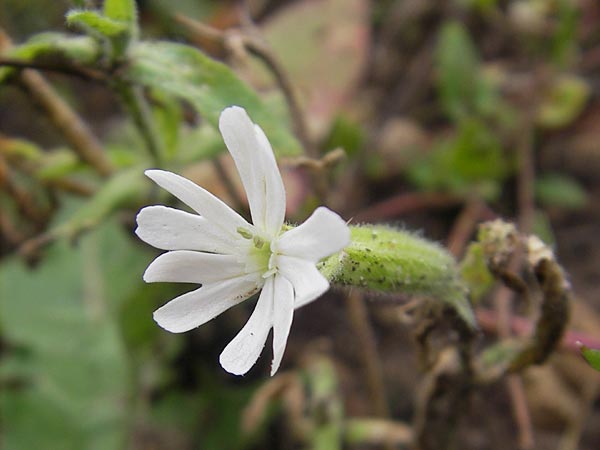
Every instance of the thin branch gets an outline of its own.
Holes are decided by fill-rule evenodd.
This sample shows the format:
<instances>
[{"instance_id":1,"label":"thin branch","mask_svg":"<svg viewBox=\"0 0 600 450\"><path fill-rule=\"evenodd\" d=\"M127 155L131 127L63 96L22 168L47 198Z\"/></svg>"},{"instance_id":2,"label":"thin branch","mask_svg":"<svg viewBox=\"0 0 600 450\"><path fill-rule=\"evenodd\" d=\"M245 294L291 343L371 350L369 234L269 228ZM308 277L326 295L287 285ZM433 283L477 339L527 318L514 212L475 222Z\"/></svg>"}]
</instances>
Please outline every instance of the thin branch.
<instances>
[{"instance_id":1,"label":"thin branch","mask_svg":"<svg viewBox=\"0 0 600 450\"><path fill-rule=\"evenodd\" d=\"M266 43L263 42L256 38L246 40L246 47L248 51L260 59L270 70L273 74L280 88L286 99L290 112L295 133L304 146L309 157L314 158L318 158L319 154L318 150L310 138L308 128L302 108L296 91L287 73Z\"/></svg>"},{"instance_id":2,"label":"thin branch","mask_svg":"<svg viewBox=\"0 0 600 450\"><path fill-rule=\"evenodd\" d=\"M303 145L309 157L318 158L318 150L310 138L306 118L301 106L297 92L289 76L275 55L265 42L256 35L256 28L248 22L246 26L252 33L248 32L244 29L238 30L223 31L201 23L180 14L175 14L175 20L196 36L218 42L233 53L239 53L238 49L244 49L261 60L273 75L286 100L296 135Z\"/></svg>"},{"instance_id":3,"label":"thin branch","mask_svg":"<svg viewBox=\"0 0 600 450\"><path fill-rule=\"evenodd\" d=\"M0 61L10 66L23 68L17 78L17 82L46 113L53 124L64 137L71 147L81 160L89 164L102 176L108 176L113 172L113 168L99 141L93 134L86 124L68 104L61 98L47 81L37 71L25 67L33 67L42 63L30 62L25 62L0 56ZM100 79L100 72L71 65L58 65L54 63L45 63L37 69L51 70L60 68L63 73L75 71L77 75L89 78ZM0 27L0 53L9 49L13 45L10 38Z\"/></svg>"},{"instance_id":4,"label":"thin branch","mask_svg":"<svg viewBox=\"0 0 600 450\"><path fill-rule=\"evenodd\" d=\"M373 221L385 219L390 219L411 212L433 208L446 208L453 207L464 201L459 197L453 195L441 193L424 193L418 192L414 193L399 194L375 204L354 214L355 221Z\"/></svg>"},{"instance_id":5,"label":"thin branch","mask_svg":"<svg viewBox=\"0 0 600 450\"><path fill-rule=\"evenodd\" d=\"M241 211L246 210L245 203L240 196L239 193L231 179L231 177L223 165L219 157L215 157L211 159L213 167L219 176L220 180L224 186L233 203L232 208L237 211Z\"/></svg>"},{"instance_id":6,"label":"thin branch","mask_svg":"<svg viewBox=\"0 0 600 450\"><path fill-rule=\"evenodd\" d=\"M26 238L24 234L12 223L7 215L0 209L0 255L9 249L5 247L5 243L11 246L17 246L21 244Z\"/></svg>"},{"instance_id":7,"label":"thin branch","mask_svg":"<svg viewBox=\"0 0 600 450\"><path fill-rule=\"evenodd\" d=\"M519 429L518 438L518 445L520 450L531 450L535 448L535 442L532 422L521 376L514 374L509 374L505 382L511 399L512 406L514 417Z\"/></svg>"},{"instance_id":8,"label":"thin branch","mask_svg":"<svg viewBox=\"0 0 600 450\"><path fill-rule=\"evenodd\" d=\"M106 82L108 79L108 75L100 71L73 64L62 63L43 61L22 60L13 58L0 56L0 66L12 67L16 69L32 69L47 72L54 72L78 77L87 80L99 82Z\"/></svg>"},{"instance_id":9,"label":"thin branch","mask_svg":"<svg viewBox=\"0 0 600 450\"><path fill-rule=\"evenodd\" d=\"M474 198L468 201L456 220L450 233L447 242L447 247L450 253L457 257L461 256L469 240L475 229L478 222L483 214L486 206L480 198Z\"/></svg>"},{"instance_id":10,"label":"thin branch","mask_svg":"<svg viewBox=\"0 0 600 450\"><path fill-rule=\"evenodd\" d=\"M59 96L48 82L38 72L28 69L22 71L19 81L21 85L31 97L35 101L44 109L53 125L58 129L82 161L89 163L101 176L108 176L115 170L104 151L100 142L92 133L88 126L66 102Z\"/></svg>"},{"instance_id":11,"label":"thin branch","mask_svg":"<svg viewBox=\"0 0 600 450\"><path fill-rule=\"evenodd\" d=\"M121 96L122 100L130 112L134 122L140 133L148 151L156 164L160 165L162 160L163 150L163 146L159 135L158 135L150 107L141 88L138 86L124 84L117 89Z\"/></svg>"},{"instance_id":12,"label":"thin branch","mask_svg":"<svg viewBox=\"0 0 600 450\"><path fill-rule=\"evenodd\" d=\"M358 341L360 342L360 355L364 369L364 374L366 382L373 405L375 416L382 418L389 418L389 411L385 386L383 380L383 373L373 330L368 316L368 312L362 294L356 290L351 290L347 298L347 309L350 320Z\"/></svg>"},{"instance_id":13,"label":"thin branch","mask_svg":"<svg viewBox=\"0 0 600 450\"><path fill-rule=\"evenodd\" d=\"M518 161L519 167L517 183L517 200L519 213L518 222L520 231L526 235L530 232L533 224L534 206L534 199L533 188L534 176L531 117L527 117L527 122L524 126L524 130L521 136L518 151ZM518 440L520 449L529 450L535 447L532 421L523 387L521 376L517 374L509 374L506 381L506 385L511 401L513 414L518 427ZM501 338L506 339L511 337L512 293L510 289L504 285L499 288L495 301L498 314L498 328ZM521 252L517 251L509 265L509 271L518 272L521 267Z\"/></svg>"},{"instance_id":14,"label":"thin branch","mask_svg":"<svg viewBox=\"0 0 600 450\"><path fill-rule=\"evenodd\" d=\"M600 348L600 336L596 336L573 330L569 330L565 332L560 344L560 348L567 351L579 354L579 348L576 343L579 341L591 348ZM479 308L476 311L477 322L484 331L490 333L498 333L498 323L497 314L494 310ZM524 337L530 334L536 325L530 320L526 318L512 315L510 324L512 332L519 337Z\"/></svg>"},{"instance_id":15,"label":"thin branch","mask_svg":"<svg viewBox=\"0 0 600 450\"><path fill-rule=\"evenodd\" d=\"M23 217L30 220L39 227L47 218L45 213L40 211L33 198L30 192L22 188L15 180L10 167L6 162L3 156L0 154L0 187L9 195L13 198L18 210Z\"/></svg>"}]
</instances>

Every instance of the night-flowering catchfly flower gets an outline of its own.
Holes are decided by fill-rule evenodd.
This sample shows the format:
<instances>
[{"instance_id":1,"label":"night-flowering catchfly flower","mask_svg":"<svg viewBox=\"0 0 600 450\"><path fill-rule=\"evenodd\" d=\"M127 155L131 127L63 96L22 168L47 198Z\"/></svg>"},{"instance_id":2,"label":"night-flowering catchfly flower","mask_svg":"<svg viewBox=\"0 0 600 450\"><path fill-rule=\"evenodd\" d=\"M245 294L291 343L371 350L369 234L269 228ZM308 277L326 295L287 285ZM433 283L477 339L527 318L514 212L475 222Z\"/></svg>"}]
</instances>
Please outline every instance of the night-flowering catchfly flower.
<instances>
[{"instance_id":1,"label":"night-flowering catchfly flower","mask_svg":"<svg viewBox=\"0 0 600 450\"><path fill-rule=\"evenodd\" d=\"M284 353L295 309L313 301L329 288L329 283L316 267L318 260L342 250L350 242L350 232L346 223L335 213L324 207L318 207L304 223L294 228L283 230L286 201L284 186L269 141L259 126L254 124L242 108L234 106L224 110L220 116L219 127L226 145L233 158L248 198L252 224L206 190L176 174L160 170L147 170L146 175L195 211L195 214L163 206L148 206L138 213L136 234L151 246L168 251L155 259L147 268L143 277L146 282L181 282L202 284L199 288L175 298L154 312L154 320L166 330L176 333L188 331L209 321L226 310L260 291L256 306L247 323L221 353L220 362L224 369L233 374L244 375L257 361L272 327L273 330L273 357L271 376L278 370Z\"/></svg>"}]
</instances>

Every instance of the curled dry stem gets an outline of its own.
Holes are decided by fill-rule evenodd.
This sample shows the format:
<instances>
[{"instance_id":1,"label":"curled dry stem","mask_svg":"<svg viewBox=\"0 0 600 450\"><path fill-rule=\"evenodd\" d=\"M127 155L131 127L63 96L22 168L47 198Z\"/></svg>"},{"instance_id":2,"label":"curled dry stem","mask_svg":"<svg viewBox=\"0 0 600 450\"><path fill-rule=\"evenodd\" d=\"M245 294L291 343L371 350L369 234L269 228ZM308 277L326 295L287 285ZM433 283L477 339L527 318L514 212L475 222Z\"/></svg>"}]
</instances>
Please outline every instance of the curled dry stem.
<instances>
[{"instance_id":1,"label":"curled dry stem","mask_svg":"<svg viewBox=\"0 0 600 450\"><path fill-rule=\"evenodd\" d=\"M491 372L484 370L480 375L482 380L493 382L506 373L517 373L534 364L542 364L558 346L568 324L571 295L570 285L562 268L557 262L552 250L538 238L534 236L527 237L519 235L513 225L498 221L483 224L482 241L489 268L504 283L523 298L530 299L539 291L541 298L539 314L533 333L518 344L516 351L508 352L508 356L497 361ZM531 271L534 278L530 281L505 269L512 254L522 245L523 247L523 262L525 269Z\"/></svg>"}]
</instances>

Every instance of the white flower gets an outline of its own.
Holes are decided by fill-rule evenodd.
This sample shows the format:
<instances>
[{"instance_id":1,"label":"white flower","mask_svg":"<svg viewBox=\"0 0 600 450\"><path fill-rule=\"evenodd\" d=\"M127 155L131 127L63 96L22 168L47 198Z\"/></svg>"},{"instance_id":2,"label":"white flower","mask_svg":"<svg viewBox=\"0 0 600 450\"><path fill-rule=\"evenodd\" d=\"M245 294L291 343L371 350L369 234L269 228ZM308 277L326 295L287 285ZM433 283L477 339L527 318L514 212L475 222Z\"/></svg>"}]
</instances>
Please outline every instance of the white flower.
<instances>
[{"instance_id":1,"label":"white flower","mask_svg":"<svg viewBox=\"0 0 600 450\"><path fill-rule=\"evenodd\" d=\"M195 211L198 215L162 206L148 206L138 213L136 234L150 245L168 251L155 259L143 274L145 282L189 282L202 284L200 288L175 298L154 312L154 319L163 328L173 333L185 332L203 324L262 289L254 311L246 324L220 355L220 364L230 373L243 375L254 365L261 352L271 328L273 328L273 357L271 376L277 371L283 356L295 309L313 301L329 288L329 283L315 267L319 260L343 249L349 243L350 233L347 225L338 215L324 207L317 208L309 218L298 227L283 231L286 200L283 183L270 145L261 128L250 120L244 109L234 106L224 110L220 117L219 128L235 163L248 197L253 224L249 223L219 199L187 179L167 171L147 170L146 175Z\"/></svg>"}]
</instances>

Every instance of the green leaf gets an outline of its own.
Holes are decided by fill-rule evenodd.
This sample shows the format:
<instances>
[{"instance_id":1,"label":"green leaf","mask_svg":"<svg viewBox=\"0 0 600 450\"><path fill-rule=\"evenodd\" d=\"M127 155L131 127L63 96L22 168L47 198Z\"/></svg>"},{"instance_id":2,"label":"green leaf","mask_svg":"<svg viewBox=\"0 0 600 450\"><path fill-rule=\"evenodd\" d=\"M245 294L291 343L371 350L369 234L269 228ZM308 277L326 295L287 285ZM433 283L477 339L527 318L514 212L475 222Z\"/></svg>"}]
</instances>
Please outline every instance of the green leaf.
<instances>
[{"instance_id":1,"label":"green leaf","mask_svg":"<svg viewBox=\"0 0 600 450\"><path fill-rule=\"evenodd\" d=\"M89 65L96 61L101 55L101 51L97 41L90 37L86 36L81 36L75 37L58 33L49 32L36 35L23 44L13 48L5 55L25 61L30 61L44 57L50 60L63 59L84 65ZM0 67L0 83L4 81L10 74L14 73L14 69L7 67Z\"/></svg>"},{"instance_id":2,"label":"green leaf","mask_svg":"<svg viewBox=\"0 0 600 450\"><path fill-rule=\"evenodd\" d=\"M556 10L553 17L554 23L553 30L553 34L550 39L550 42L546 42L546 48L550 49L553 61L564 67L573 62L579 53L578 35L580 20L580 8L575 4L568 0L557 0L554 5Z\"/></svg>"},{"instance_id":3,"label":"green leaf","mask_svg":"<svg viewBox=\"0 0 600 450\"><path fill-rule=\"evenodd\" d=\"M408 172L409 179L420 189L449 191L458 195L466 195L475 191L482 197L492 200L500 194L500 183L510 172L510 166L495 133L481 120L462 120L455 136L438 144L429 155L410 166Z\"/></svg>"},{"instance_id":4,"label":"green leaf","mask_svg":"<svg viewBox=\"0 0 600 450\"><path fill-rule=\"evenodd\" d=\"M103 12L106 17L114 20L134 24L137 22L137 9L135 0L104 0Z\"/></svg>"},{"instance_id":5,"label":"green leaf","mask_svg":"<svg viewBox=\"0 0 600 450\"><path fill-rule=\"evenodd\" d=\"M149 256L137 246L116 223L110 223L85 236L75 249L62 240L49 247L41 264L33 270L16 258L7 258L0 266L0 326L3 332L3 341L11 344L4 353L0 367L21 383L9 389L3 389L0 398L0 414L3 418L2 448L18 449L35 448L52 448L65 450L125 448L131 412L130 401L133 395L130 363L118 327L116 314L122 301L136 290ZM138 320L152 321L150 316Z\"/></svg>"},{"instance_id":6,"label":"green leaf","mask_svg":"<svg viewBox=\"0 0 600 450\"><path fill-rule=\"evenodd\" d=\"M44 153L37 161L39 165L35 173L36 177L43 180L59 179L76 171L85 167L72 151L64 149Z\"/></svg>"},{"instance_id":7,"label":"green leaf","mask_svg":"<svg viewBox=\"0 0 600 450\"><path fill-rule=\"evenodd\" d=\"M559 174L546 174L537 179L535 185L535 191L537 199L546 206L560 207L570 209L581 209L587 204L587 193L579 183L574 178Z\"/></svg>"},{"instance_id":8,"label":"green leaf","mask_svg":"<svg viewBox=\"0 0 600 450\"><path fill-rule=\"evenodd\" d=\"M480 94L481 84L479 74L480 64L476 49L465 27L457 22L449 22L443 26L440 32L436 53L437 85L442 105L449 116L456 120L463 117L472 111L474 103Z\"/></svg>"},{"instance_id":9,"label":"green leaf","mask_svg":"<svg viewBox=\"0 0 600 450\"><path fill-rule=\"evenodd\" d=\"M256 93L236 76L230 68L208 57L194 48L181 44L166 42L141 42L132 46L130 53L131 60L126 69L128 78L147 87L157 89L190 103L208 122L217 128L219 115L224 108L233 105L238 105L244 107L252 119L262 127L272 144L277 155L299 155L302 151L300 145L287 128L283 125L285 121L272 113L263 103Z\"/></svg>"},{"instance_id":10,"label":"green leaf","mask_svg":"<svg viewBox=\"0 0 600 450\"><path fill-rule=\"evenodd\" d=\"M76 25L81 27L84 29L91 29L104 36L109 37L113 37L121 35L128 31L128 27L126 23L119 21L100 15L98 12L89 10L74 10L69 12L66 16L67 23L70 25Z\"/></svg>"},{"instance_id":11,"label":"green leaf","mask_svg":"<svg viewBox=\"0 0 600 450\"><path fill-rule=\"evenodd\" d=\"M167 95L162 91L153 90L152 97L156 105L153 109L154 120L159 132L159 134L162 139L162 146L165 150L165 156L168 161L173 159L177 154L179 143L180 132L184 121L183 113L181 103L171 95Z\"/></svg>"},{"instance_id":12,"label":"green leaf","mask_svg":"<svg viewBox=\"0 0 600 450\"><path fill-rule=\"evenodd\" d=\"M50 236L54 238L66 237L73 238L77 236L82 232L96 226L107 218L117 209L128 206L137 205L144 193L148 185L141 168L135 167L119 173L106 182L99 191L82 206L67 220L49 231Z\"/></svg>"},{"instance_id":13,"label":"green leaf","mask_svg":"<svg viewBox=\"0 0 600 450\"><path fill-rule=\"evenodd\" d=\"M359 124L342 115L338 115L335 119L333 123L326 142L325 148L328 149L342 148L349 157L355 156L363 146L366 140L364 131Z\"/></svg>"},{"instance_id":14,"label":"green leaf","mask_svg":"<svg viewBox=\"0 0 600 450\"><path fill-rule=\"evenodd\" d=\"M551 129L564 127L573 122L580 114L583 110L590 95L590 88L586 82L577 77L569 75L565 75L556 79L549 88L545 91L537 112L537 122L540 126Z\"/></svg>"},{"instance_id":15,"label":"green leaf","mask_svg":"<svg viewBox=\"0 0 600 450\"><path fill-rule=\"evenodd\" d=\"M469 245L465 256L461 262L460 267L460 271L462 278L466 283L468 288L470 298L473 304L477 305L483 297L493 286L495 279L488 269L487 262L481 244L476 242Z\"/></svg>"},{"instance_id":16,"label":"green leaf","mask_svg":"<svg viewBox=\"0 0 600 450\"><path fill-rule=\"evenodd\" d=\"M600 350L590 348L584 345L580 345L580 350L583 356L593 369L600 371Z\"/></svg>"}]
</instances>

